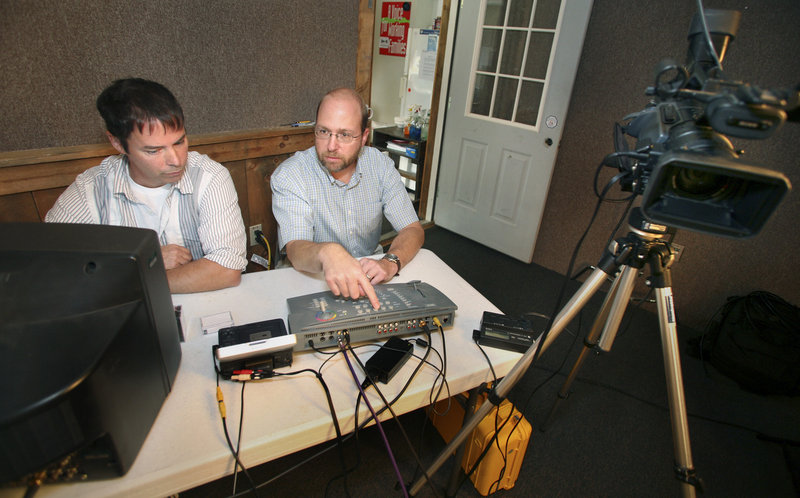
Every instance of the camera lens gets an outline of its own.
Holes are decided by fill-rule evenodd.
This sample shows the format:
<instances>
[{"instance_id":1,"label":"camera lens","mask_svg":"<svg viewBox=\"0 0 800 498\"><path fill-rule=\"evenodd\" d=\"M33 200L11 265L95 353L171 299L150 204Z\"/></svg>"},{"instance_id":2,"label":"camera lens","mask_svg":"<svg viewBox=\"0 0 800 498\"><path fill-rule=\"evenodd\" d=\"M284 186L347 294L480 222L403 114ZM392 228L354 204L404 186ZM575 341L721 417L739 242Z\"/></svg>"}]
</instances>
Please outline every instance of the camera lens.
<instances>
[{"instance_id":1,"label":"camera lens","mask_svg":"<svg viewBox=\"0 0 800 498\"><path fill-rule=\"evenodd\" d=\"M719 200L727 198L735 192L741 182L737 179L726 176L693 169L684 168L677 170L673 177L672 185L675 192L684 196L699 200Z\"/></svg>"}]
</instances>

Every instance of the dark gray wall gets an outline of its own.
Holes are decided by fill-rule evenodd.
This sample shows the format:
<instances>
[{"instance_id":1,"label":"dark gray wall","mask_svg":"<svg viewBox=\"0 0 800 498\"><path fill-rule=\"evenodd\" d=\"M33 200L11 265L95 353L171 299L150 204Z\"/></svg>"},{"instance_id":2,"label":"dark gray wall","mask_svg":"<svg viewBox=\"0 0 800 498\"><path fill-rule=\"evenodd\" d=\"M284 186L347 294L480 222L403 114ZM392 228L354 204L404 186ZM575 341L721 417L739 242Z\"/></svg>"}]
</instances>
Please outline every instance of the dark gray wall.
<instances>
[{"instance_id":1,"label":"dark gray wall","mask_svg":"<svg viewBox=\"0 0 800 498\"><path fill-rule=\"evenodd\" d=\"M98 93L114 79L135 76L157 80L172 90L184 106L189 134L264 128L312 118L319 98L330 88L355 85L359 3L351 0L213 0L169 0L140 2L88 0L3 0L0 4L0 151L104 142L103 125L93 105Z\"/></svg>"},{"instance_id":2,"label":"dark gray wall","mask_svg":"<svg viewBox=\"0 0 800 498\"><path fill-rule=\"evenodd\" d=\"M669 57L685 62L689 24L697 5L693 0L595 0L535 253L533 261L565 274L571 252L589 222L596 200L592 193L592 181L597 167L604 156L613 151L612 134L614 124L628 114L642 109L648 101L643 90L652 83L654 65L662 58ZM782 172L790 178L796 189L784 201L759 235L749 240L731 240L684 230L678 232L674 241L685 246L685 252L673 269L673 287L679 322L701 329L727 296L746 293L758 289L771 291L800 306L800 279L796 273L800 238L797 222L800 213L800 124L788 123L773 137L766 140L733 140L735 146L746 150L747 161ZM722 64L728 77L766 88L784 87L800 83L800 58L796 52L800 42L800 3L795 0L777 0L758 2L724 0L705 0L705 7L741 10L743 15L738 34ZM597 263L607 240L622 212L621 205L605 204L577 259L580 265ZM617 171L607 170L602 185ZM611 195L621 195L617 187Z\"/></svg>"},{"instance_id":3,"label":"dark gray wall","mask_svg":"<svg viewBox=\"0 0 800 498\"><path fill-rule=\"evenodd\" d=\"M7 0L0 3L0 68L4 77L0 90L0 151L104 142L102 123L93 106L97 94L113 79L135 75L158 80L171 88L184 105L190 134L261 128L312 118L318 98L331 87L355 84L358 3L351 0L178 1L138 2L109 1ZM663 57L685 58L688 23L696 8L693 0L595 0L568 116L533 261L565 273L570 253L589 220L594 203L591 183L601 158L611 151L613 122L645 106L644 89L651 84L653 66ZM757 238L739 242L681 230L675 240L687 249L672 273L679 321L700 328L727 296L762 289L772 291L800 305L800 281L794 273L800 237L795 221L800 218L800 196L793 191ZM765 87L787 86L800 80L799 36L800 2L788 0L758 2L706 0L706 7L740 9L743 13L741 28L724 62L728 76ZM752 162L784 172L800 189L800 125L789 123L771 140L735 142ZM579 263L596 263L621 211L618 206L605 205L578 257Z\"/></svg>"}]
</instances>

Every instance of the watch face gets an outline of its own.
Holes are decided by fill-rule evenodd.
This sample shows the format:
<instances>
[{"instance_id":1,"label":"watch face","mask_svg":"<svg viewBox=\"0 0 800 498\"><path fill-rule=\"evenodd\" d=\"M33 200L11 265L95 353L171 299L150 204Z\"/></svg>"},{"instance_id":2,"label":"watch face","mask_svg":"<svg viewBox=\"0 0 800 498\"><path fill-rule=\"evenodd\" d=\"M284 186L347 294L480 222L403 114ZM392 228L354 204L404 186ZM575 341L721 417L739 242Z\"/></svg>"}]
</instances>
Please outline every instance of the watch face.
<instances>
[{"instance_id":1,"label":"watch face","mask_svg":"<svg viewBox=\"0 0 800 498\"><path fill-rule=\"evenodd\" d=\"M388 253L384 255L383 259L386 259L394 263L398 266L398 272L399 272L401 265L399 258L394 254L390 253Z\"/></svg>"}]
</instances>

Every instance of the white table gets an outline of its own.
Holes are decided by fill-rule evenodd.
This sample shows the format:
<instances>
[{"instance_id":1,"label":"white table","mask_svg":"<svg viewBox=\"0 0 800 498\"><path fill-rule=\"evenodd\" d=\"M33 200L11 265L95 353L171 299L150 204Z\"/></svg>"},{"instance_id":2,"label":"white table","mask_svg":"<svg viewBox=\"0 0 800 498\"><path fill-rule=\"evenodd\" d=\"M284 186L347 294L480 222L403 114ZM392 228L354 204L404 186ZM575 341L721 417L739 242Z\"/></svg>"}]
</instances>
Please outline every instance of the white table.
<instances>
[{"instance_id":1,"label":"white table","mask_svg":"<svg viewBox=\"0 0 800 498\"><path fill-rule=\"evenodd\" d=\"M125 476L109 480L43 486L36 496L167 496L233 473L233 459L226 443L216 402L216 386L211 349L217 342L217 334L202 334L200 317L230 310L236 325L276 318L288 318L287 297L328 290L321 275L301 273L291 268L245 274L239 287L204 293L173 295L174 304L181 305L186 340L182 345L182 359L175 383L131 469ZM335 438L335 432L324 391L314 375L304 373L296 376L277 377L248 384L245 390L245 411L240 458L248 468ZM438 288L458 306L453 326L445 329L447 353L447 380L452 395L468 390L492 379L485 359L471 338L473 330L479 327L483 311L500 311L430 251L423 249L402 271L395 281L421 280ZM331 392L342 433L352 432L357 391L345 359L339 354L321 370ZM437 373L431 366L424 366L393 410L400 414L428 405L431 387ZM240 412L240 383L220 380L227 410L228 429L235 446ZM485 347L498 376L504 376L522 355ZM419 360L412 358L388 385L380 385L381 390L390 401L407 381ZM312 351L294 353L293 365L279 371L292 371L307 368L316 370L327 356ZM375 351L376 347L355 349L363 362ZM376 411L383 405L371 388L367 393ZM22 496L22 489L0 491L0 496ZM442 352L441 335L437 331L433 336L433 346ZM370 414L362 401L360 406L359 421ZM421 354L423 349L415 345L415 354ZM364 375L354 363L361 380ZM428 361L438 361L432 353ZM387 410L381 419L391 416Z\"/></svg>"}]
</instances>

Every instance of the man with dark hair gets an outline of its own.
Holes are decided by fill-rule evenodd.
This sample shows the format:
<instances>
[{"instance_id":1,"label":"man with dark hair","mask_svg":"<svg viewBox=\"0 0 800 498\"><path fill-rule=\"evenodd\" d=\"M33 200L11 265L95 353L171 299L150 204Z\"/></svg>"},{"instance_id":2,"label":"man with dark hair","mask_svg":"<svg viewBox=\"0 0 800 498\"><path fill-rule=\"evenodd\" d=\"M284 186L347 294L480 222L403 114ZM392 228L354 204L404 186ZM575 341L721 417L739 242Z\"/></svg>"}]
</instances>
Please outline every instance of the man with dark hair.
<instances>
[{"instance_id":1,"label":"man with dark hair","mask_svg":"<svg viewBox=\"0 0 800 498\"><path fill-rule=\"evenodd\" d=\"M182 108L170 91L159 83L136 78L116 80L97 98L97 108L105 122L109 141L120 154L106 158L101 164L80 174L58 199L44 220L48 222L106 224L153 229L159 237L170 290L174 293L207 291L238 285L246 263L246 236L236 192L228 169L204 155L189 151Z\"/></svg>"},{"instance_id":2,"label":"man with dark hair","mask_svg":"<svg viewBox=\"0 0 800 498\"><path fill-rule=\"evenodd\" d=\"M369 110L356 91L341 87L326 94L318 106L315 127L316 142L314 147L297 153L282 163L273 174L270 181L273 194L273 212L279 225L278 245L296 269L312 272L322 272L333 294L351 298L367 296L375 309L380 307L373 285L389 281L416 255L424 241L424 231L392 160L373 147L365 147L369 134ZM379 242L383 216L390 222L397 233L387 253L380 259L364 257L382 253Z\"/></svg>"}]
</instances>

